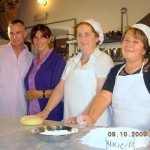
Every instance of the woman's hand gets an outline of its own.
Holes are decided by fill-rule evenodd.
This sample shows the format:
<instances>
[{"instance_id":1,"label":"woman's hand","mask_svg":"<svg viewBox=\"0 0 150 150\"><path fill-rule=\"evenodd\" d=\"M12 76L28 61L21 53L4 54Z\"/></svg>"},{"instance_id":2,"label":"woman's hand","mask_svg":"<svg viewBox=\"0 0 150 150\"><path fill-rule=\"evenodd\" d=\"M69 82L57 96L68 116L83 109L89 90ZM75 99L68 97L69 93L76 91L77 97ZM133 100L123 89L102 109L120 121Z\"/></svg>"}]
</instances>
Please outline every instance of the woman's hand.
<instances>
[{"instance_id":1,"label":"woman's hand","mask_svg":"<svg viewBox=\"0 0 150 150\"><path fill-rule=\"evenodd\" d=\"M76 124L77 122L77 118L75 117L71 118L70 118L67 120L65 121L69 124Z\"/></svg>"},{"instance_id":2,"label":"woman's hand","mask_svg":"<svg viewBox=\"0 0 150 150\"><path fill-rule=\"evenodd\" d=\"M30 89L32 90L28 90L26 94L26 96L28 100L32 100L38 98L38 91L34 89Z\"/></svg>"},{"instance_id":3,"label":"woman's hand","mask_svg":"<svg viewBox=\"0 0 150 150\"><path fill-rule=\"evenodd\" d=\"M48 112L45 108L44 110L36 115L40 116L43 120L46 120L48 118L49 112L49 110Z\"/></svg>"},{"instance_id":4,"label":"woman's hand","mask_svg":"<svg viewBox=\"0 0 150 150\"><path fill-rule=\"evenodd\" d=\"M89 116L85 115L82 115L82 121L85 122L86 125L91 127L92 126L96 123L95 122L93 118Z\"/></svg>"},{"instance_id":5,"label":"woman's hand","mask_svg":"<svg viewBox=\"0 0 150 150\"><path fill-rule=\"evenodd\" d=\"M93 126L95 122L90 116L85 115L80 115L80 116L76 117L70 118L67 120L66 121L67 123L72 124L76 124L76 123L80 124L80 123L84 122L85 124L89 126ZM82 122L81 119L78 119L78 122L77 122L77 118L80 118L80 117L81 116L82 116Z\"/></svg>"}]
</instances>

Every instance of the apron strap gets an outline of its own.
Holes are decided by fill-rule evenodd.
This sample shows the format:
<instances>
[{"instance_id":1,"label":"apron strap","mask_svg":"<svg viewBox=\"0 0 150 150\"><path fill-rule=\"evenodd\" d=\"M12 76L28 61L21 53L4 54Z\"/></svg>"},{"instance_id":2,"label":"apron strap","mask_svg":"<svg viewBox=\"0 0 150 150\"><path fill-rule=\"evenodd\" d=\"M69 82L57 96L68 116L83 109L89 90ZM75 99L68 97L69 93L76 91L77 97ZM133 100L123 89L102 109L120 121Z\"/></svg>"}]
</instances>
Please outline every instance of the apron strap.
<instances>
[{"instance_id":1,"label":"apron strap","mask_svg":"<svg viewBox=\"0 0 150 150\"><path fill-rule=\"evenodd\" d=\"M119 70L117 74L117 77L119 75L120 71L124 68L126 64L124 64Z\"/></svg>"},{"instance_id":2,"label":"apron strap","mask_svg":"<svg viewBox=\"0 0 150 150\"><path fill-rule=\"evenodd\" d=\"M119 70L117 74L117 77L121 71L126 65L125 63ZM143 60L142 66L140 72L140 74L143 72L144 62Z\"/></svg>"}]
</instances>

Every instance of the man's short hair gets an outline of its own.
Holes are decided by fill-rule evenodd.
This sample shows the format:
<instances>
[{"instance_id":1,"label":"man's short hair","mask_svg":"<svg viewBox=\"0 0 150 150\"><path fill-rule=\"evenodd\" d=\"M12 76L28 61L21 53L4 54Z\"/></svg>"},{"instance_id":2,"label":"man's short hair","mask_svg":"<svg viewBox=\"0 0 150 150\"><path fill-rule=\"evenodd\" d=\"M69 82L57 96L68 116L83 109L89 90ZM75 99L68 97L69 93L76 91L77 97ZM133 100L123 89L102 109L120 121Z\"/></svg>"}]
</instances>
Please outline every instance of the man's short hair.
<instances>
[{"instance_id":1,"label":"man's short hair","mask_svg":"<svg viewBox=\"0 0 150 150\"><path fill-rule=\"evenodd\" d=\"M10 25L14 25L18 23L22 24L22 25L25 29L25 25L23 21L19 19L17 19L9 21L8 28Z\"/></svg>"}]
</instances>

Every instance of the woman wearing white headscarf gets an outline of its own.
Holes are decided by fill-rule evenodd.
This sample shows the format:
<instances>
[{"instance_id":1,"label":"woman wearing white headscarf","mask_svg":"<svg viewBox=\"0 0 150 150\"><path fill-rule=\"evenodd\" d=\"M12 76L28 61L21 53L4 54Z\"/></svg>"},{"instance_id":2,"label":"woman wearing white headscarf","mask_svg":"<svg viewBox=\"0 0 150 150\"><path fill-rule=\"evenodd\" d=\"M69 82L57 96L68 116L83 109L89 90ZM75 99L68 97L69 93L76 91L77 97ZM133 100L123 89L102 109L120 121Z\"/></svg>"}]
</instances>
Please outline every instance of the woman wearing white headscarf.
<instances>
[{"instance_id":1,"label":"woman wearing white headscarf","mask_svg":"<svg viewBox=\"0 0 150 150\"><path fill-rule=\"evenodd\" d=\"M122 53L126 61L126 63L122 65L118 65L113 68L110 72L101 92L97 96L94 104L90 111L89 116L84 116L83 118L85 122L89 125L95 124L95 122L111 102L112 104L112 119L111 126L116 127L128 127L137 128L141 130L148 130L150 126L150 28L143 24L136 24L131 27L127 27L122 38Z\"/></svg>"},{"instance_id":2,"label":"woman wearing white headscarf","mask_svg":"<svg viewBox=\"0 0 150 150\"><path fill-rule=\"evenodd\" d=\"M77 116L81 114L87 114L91 107L94 98L98 91L100 91L110 70L113 66L113 62L111 58L105 53L100 51L97 45L102 43L104 39L103 32L98 22L92 19L91 19L78 23L75 29L75 33L77 40L78 45L81 51L78 55L70 59L67 64L63 73L61 80L57 86L54 90L44 111L40 113L41 117L45 119L47 116L54 108L59 102L64 95L64 120L68 120L69 123L76 123L76 118L71 118ZM109 125L110 121L110 112L108 108L99 119L99 124L105 126Z\"/></svg>"}]
</instances>

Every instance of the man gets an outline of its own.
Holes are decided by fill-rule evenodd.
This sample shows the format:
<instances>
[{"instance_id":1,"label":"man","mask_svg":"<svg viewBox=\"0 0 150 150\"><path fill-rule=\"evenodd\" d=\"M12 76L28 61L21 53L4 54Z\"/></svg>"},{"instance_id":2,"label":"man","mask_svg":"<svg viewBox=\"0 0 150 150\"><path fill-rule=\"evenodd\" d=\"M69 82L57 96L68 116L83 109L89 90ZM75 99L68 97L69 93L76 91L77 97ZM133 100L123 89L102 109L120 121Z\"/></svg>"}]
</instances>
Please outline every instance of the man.
<instances>
[{"instance_id":1,"label":"man","mask_svg":"<svg viewBox=\"0 0 150 150\"><path fill-rule=\"evenodd\" d=\"M17 116L23 116L27 114L27 103L25 98L24 79L25 76L31 64L32 60L32 55L29 51L27 47L24 43L25 39L27 35L24 24L21 20L14 20L9 23L8 28L8 36L10 40L10 43L5 45L1 45L0 48L0 114L3 114Z\"/></svg>"}]
</instances>

